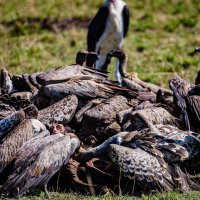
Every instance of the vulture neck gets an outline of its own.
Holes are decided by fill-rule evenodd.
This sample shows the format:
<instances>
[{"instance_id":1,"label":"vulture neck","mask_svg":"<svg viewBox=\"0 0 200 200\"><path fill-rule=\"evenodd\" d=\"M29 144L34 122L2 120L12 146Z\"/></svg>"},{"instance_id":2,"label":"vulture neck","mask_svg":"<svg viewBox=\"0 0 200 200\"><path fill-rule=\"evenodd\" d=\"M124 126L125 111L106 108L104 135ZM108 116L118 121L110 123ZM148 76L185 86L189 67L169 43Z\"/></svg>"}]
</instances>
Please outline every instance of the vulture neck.
<instances>
[{"instance_id":1,"label":"vulture neck","mask_svg":"<svg viewBox=\"0 0 200 200\"><path fill-rule=\"evenodd\" d=\"M119 58L119 71L120 73L122 78L128 77L127 76L126 66L128 58L126 54L125 54Z\"/></svg>"}]
</instances>

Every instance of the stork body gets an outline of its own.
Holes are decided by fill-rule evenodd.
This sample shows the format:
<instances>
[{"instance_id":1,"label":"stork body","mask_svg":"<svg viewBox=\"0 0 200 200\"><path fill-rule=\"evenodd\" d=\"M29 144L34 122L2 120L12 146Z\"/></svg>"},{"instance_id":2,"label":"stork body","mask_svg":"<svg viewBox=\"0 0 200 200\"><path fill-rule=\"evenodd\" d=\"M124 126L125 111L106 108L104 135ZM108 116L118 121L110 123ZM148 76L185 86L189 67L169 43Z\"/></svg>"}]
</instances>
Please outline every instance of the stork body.
<instances>
[{"instance_id":1,"label":"stork body","mask_svg":"<svg viewBox=\"0 0 200 200\"><path fill-rule=\"evenodd\" d=\"M88 30L87 41L88 47L88 51L95 51L99 56L99 60L96 66L97 69L106 70L107 70L107 65L109 64L109 60L107 58L107 54L112 50L122 47L123 39L126 35L128 30L129 22L129 11L128 7L124 1L122 0L107 0L104 5L100 8L96 15L92 20L90 23ZM116 77L118 81L119 79L120 74L119 76L118 63L117 65L116 72Z\"/></svg>"}]
</instances>

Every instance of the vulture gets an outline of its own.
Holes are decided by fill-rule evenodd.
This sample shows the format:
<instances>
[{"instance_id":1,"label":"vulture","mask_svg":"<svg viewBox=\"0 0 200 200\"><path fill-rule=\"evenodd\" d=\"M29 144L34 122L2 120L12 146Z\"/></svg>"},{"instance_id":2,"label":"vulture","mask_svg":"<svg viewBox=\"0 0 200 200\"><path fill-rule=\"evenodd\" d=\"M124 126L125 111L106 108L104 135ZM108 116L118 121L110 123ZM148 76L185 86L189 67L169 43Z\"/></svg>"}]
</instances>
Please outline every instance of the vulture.
<instances>
[{"instance_id":1,"label":"vulture","mask_svg":"<svg viewBox=\"0 0 200 200\"><path fill-rule=\"evenodd\" d=\"M128 56L125 51L121 48L115 50L113 50L108 53L108 58L115 57L119 60L119 72L121 76L122 79L121 82L122 85L134 90L136 90L142 92L147 92L147 90L152 92L156 94L160 89L164 94L168 95L172 95L172 92L169 90L158 86L151 83L147 83L143 81L138 78L138 74L134 72L130 73L127 73L126 69L126 65L128 60Z\"/></svg>"},{"instance_id":2,"label":"vulture","mask_svg":"<svg viewBox=\"0 0 200 200\"><path fill-rule=\"evenodd\" d=\"M3 194L10 196L13 196L17 198L23 195L27 190L32 188L44 186L45 193L48 197L47 184L51 178L61 167L67 163L70 157L80 145L80 141L76 137L72 137L68 135L58 134L47 136L37 136L31 139L25 143L19 150L16 155L13 169L10 175L5 183L3 187Z\"/></svg>"},{"instance_id":3,"label":"vulture","mask_svg":"<svg viewBox=\"0 0 200 200\"><path fill-rule=\"evenodd\" d=\"M107 70L107 66L109 63L109 59L108 61L107 55L111 50L116 49L122 47L123 40L127 34L127 33L129 26L129 22L130 16L129 9L126 3L122 0L107 0L104 4L99 10L95 16L91 21L88 28L87 41L87 45L88 51L91 51L95 52L99 55L99 59L98 63L96 67L97 69L106 70ZM117 63L116 70L116 78L119 82L120 80L120 75L119 71Z\"/></svg>"},{"instance_id":4,"label":"vulture","mask_svg":"<svg viewBox=\"0 0 200 200\"><path fill-rule=\"evenodd\" d=\"M192 91L195 86L195 85L192 84L182 79L178 76L176 76L169 80L169 85L172 90L174 94L174 99L176 104L180 109L181 118L182 118L184 123L185 123L188 130L193 130L197 132L199 132L200 128L200 96L198 95L191 95Z\"/></svg>"},{"instance_id":5,"label":"vulture","mask_svg":"<svg viewBox=\"0 0 200 200\"><path fill-rule=\"evenodd\" d=\"M146 192L153 191L172 191L178 189L183 192L191 189L195 189L199 190L200 186L189 179L187 175L183 173L179 166L176 165L172 166L166 163L163 158L159 150L147 146L148 151L147 151L137 147L133 149L133 148L124 147L117 144L111 144L109 149L108 154L110 158L115 164L118 169L120 169L123 176L131 180L138 185L145 189Z\"/></svg>"}]
</instances>

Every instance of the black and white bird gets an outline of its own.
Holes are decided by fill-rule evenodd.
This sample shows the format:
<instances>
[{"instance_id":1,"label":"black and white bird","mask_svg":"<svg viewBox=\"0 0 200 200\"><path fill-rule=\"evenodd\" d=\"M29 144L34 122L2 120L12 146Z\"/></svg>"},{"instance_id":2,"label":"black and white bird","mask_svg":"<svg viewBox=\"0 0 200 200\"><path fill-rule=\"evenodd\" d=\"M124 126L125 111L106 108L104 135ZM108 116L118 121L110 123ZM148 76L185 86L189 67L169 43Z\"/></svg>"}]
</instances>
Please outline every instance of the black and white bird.
<instances>
[{"instance_id":1,"label":"black and white bird","mask_svg":"<svg viewBox=\"0 0 200 200\"><path fill-rule=\"evenodd\" d=\"M107 58L107 54L112 50L123 47L122 46L123 40L127 33L129 25L130 14L129 13L129 9L126 3L122 0L106 0L105 4L100 8L96 15L89 24L88 31L87 39L88 51L92 51L97 53L99 56L99 60L96 66L97 69L106 70L107 70L107 66L109 63L109 59ZM118 67L118 63L117 62L116 71L116 78L119 82L120 80L120 75Z\"/></svg>"}]
</instances>

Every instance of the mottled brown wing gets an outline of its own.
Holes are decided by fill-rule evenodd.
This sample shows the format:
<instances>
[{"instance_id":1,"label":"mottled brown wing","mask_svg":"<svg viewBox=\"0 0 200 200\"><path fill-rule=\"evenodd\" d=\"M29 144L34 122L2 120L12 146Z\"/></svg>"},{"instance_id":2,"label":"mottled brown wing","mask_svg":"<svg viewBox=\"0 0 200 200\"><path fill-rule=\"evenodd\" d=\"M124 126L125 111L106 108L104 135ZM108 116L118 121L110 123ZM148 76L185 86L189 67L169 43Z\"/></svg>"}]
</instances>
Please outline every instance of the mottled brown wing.
<instances>
[{"instance_id":1,"label":"mottled brown wing","mask_svg":"<svg viewBox=\"0 0 200 200\"><path fill-rule=\"evenodd\" d=\"M198 132L200 131L200 96L186 96L185 98L187 106L187 109L189 117L190 123L193 129Z\"/></svg>"},{"instance_id":2,"label":"mottled brown wing","mask_svg":"<svg viewBox=\"0 0 200 200\"><path fill-rule=\"evenodd\" d=\"M1 141L0 148L0 174L6 166L12 161L15 156L18 149L28 140L33 137L33 135L32 124L30 120L25 120L20 124Z\"/></svg>"},{"instance_id":3,"label":"mottled brown wing","mask_svg":"<svg viewBox=\"0 0 200 200\"><path fill-rule=\"evenodd\" d=\"M162 159L158 157L158 158L144 151L139 148L133 149L113 144L111 146L110 144L109 156L114 163L118 166L122 172L122 175L132 180L136 180L138 184L142 185L144 187L145 185L147 191L150 190L158 190L163 191L161 190L169 191L173 190L174 186L174 182L172 177L170 173L169 172L168 165Z\"/></svg>"},{"instance_id":4,"label":"mottled brown wing","mask_svg":"<svg viewBox=\"0 0 200 200\"><path fill-rule=\"evenodd\" d=\"M180 108L184 118L186 125L189 130L191 129L197 131L199 131L200 129L200 113L199 115L200 107L200 97L198 96L189 96L188 94L194 86L194 85L184 80L177 76L175 77L174 77L168 82L170 83L170 87L173 91L175 100L175 102L179 107Z\"/></svg>"},{"instance_id":5,"label":"mottled brown wing","mask_svg":"<svg viewBox=\"0 0 200 200\"><path fill-rule=\"evenodd\" d=\"M61 134L55 134L57 135L45 136L47 137L39 136L34 138L30 140L22 146L22 148L18 151L13 171L12 172L4 186L4 192L8 193L12 196L18 196L24 193L29 188L38 186L46 184L52 176L62 165L66 163L69 158L69 154L71 146L70 145L70 138Z\"/></svg>"},{"instance_id":6,"label":"mottled brown wing","mask_svg":"<svg viewBox=\"0 0 200 200\"><path fill-rule=\"evenodd\" d=\"M53 123L58 123L65 124L70 122L74 115L78 105L78 100L76 96L74 95L70 95L66 97L52 105L44 109L39 111L38 119L44 124L48 127L51 127Z\"/></svg>"},{"instance_id":7,"label":"mottled brown wing","mask_svg":"<svg viewBox=\"0 0 200 200\"><path fill-rule=\"evenodd\" d=\"M113 122L116 118L116 114L121 111L130 108L130 107L126 98L120 95L118 95L104 101L93 108L85 112L84 117L88 117L94 119L96 123L97 122L107 123L108 124Z\"/></svg>"},{"instance_id":8,"label":"mottled brown wing","mask_svg":"<svg viewBox=\"0 0 200 200\"><path fill-rule=\"evenodd\" d=\"M85 112L97 105L101 103L104 99L94 99L92 100L78 111L75 116L76 121L79 123L80 123L82 119Z\"/></svg>"},{"instance_id":9,"label":"mottled brown wing","mask_svg":"<svg viewBox=\"0 0 200 200\"><path fill-rule=\"evenodd\" d=\"M79 97L86 98L99 98L97 97L103 98L107 98L114 94L113 90L100 83L96 83L95 81L91 80L70 80L70 81L63 83L45 86L44 91L47 96L58 100L63 98L69 95L69 94L73 94Z\"/></svg>"},{"instance_id":10,"label":"mottled brown wing","mask_svg":"<svg viewBox=\"0 0 200 200\"><path fill-rule=\"evenodd\" d=\"M159 131L161 135L155 135L154 137L157 141L157 147L163 153L164 157L165 160L170 163L179 162L186 160L191 159L199 153L200 142L199 141L194 135L196 134L190 131L185 131L181 130L176 127L168 125L156 125L156 127Z\"/></svg>"},{"instance_id":11,"label":"mottled brown wing","mask_svg":"<svg viewBox=\"0 0 200 200\"><path fill-rule=\"evenodd\" d=\"M16 111L16 109L8 104L4 103L0 101L0 120L1 120L10 115Z\"/></svg>"},{"instance_id":12,"label":"mottled brown wing","mask_svg":"<svg viewBox=\"0 0 200 200\"><path fill-rule=\"evenodd\" d=\"M71 65L69 66L62 67L55 69L51 70L51 71L39 74L36 78L36 79L41 85L45 85L59 83L67 81L72 78L85 76L87 77L104 79L107 78L107 74L103 72L98 71L94 69L87 68L79 65Z\"/></svg>"},{"instance_id":13,"label":"mottled brown wing","mask_svg":"<svg viewBox=\"0 0 200 200\"><path fill-rule=\"evenodd\" d=\"M153 130L155 124L169 124L174 126L181 127L182 125L179 119L178 119L171 115L168 111L161 107L151 107L153 108L148 108L140 110L132 111L134 112L129 113L129 120L123 124L123 130L130 131L138 130L139 131L143 130L145 128L149 128Z\"/></svg>"}]
</instances>

